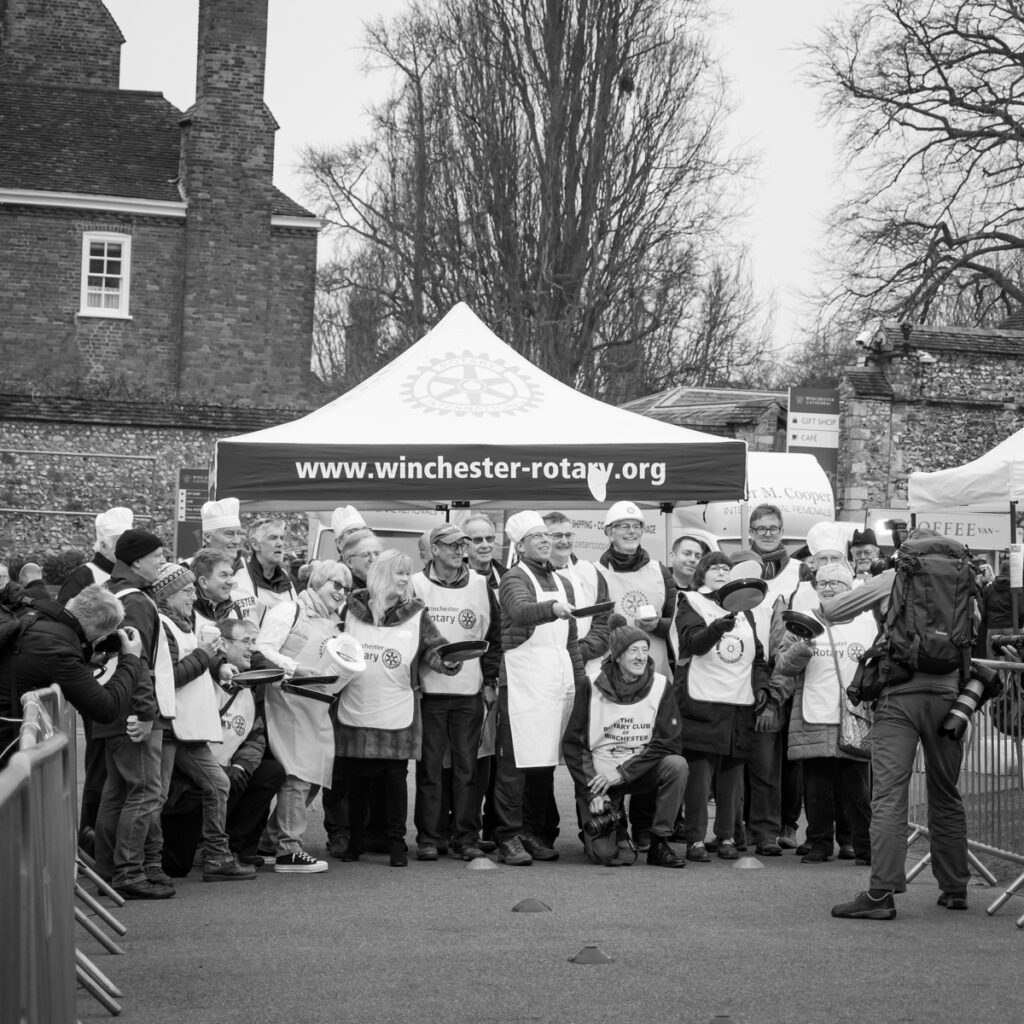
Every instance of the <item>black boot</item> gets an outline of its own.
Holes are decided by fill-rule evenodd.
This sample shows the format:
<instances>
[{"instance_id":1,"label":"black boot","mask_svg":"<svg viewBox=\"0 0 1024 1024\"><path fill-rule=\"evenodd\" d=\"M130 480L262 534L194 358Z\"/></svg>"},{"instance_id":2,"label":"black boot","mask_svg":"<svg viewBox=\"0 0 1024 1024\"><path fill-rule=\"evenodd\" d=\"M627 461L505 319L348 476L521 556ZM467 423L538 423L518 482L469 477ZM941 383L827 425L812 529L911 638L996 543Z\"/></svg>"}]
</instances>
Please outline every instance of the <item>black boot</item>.
<instances>
[{"instance_id":1,"label":"black boot","mask_svg":"<svg viewBox=\"0 0 1024 1024\"><path fill-rule=\"evenodd\" d=\"M675 868L684 868L686 864L685 860L677 855L664 837L652 835L649 849L647 855L647 865Z\"/></svg>"}]
</instances>

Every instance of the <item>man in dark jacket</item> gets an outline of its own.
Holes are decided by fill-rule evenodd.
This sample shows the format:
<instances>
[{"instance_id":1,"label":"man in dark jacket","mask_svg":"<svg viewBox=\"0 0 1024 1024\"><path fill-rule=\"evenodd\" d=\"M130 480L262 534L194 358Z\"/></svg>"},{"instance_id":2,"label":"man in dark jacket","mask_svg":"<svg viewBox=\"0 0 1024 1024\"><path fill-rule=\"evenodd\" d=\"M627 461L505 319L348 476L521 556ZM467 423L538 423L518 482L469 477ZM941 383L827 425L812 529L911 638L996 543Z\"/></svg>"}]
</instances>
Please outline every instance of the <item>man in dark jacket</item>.
<instances>
[{"instance_id":1,"label":"man in dark jacket","mask_svg":"<svg viewBox=\"0 0 1024 1024\"><path fill-rule=\"evenodd\" d=\"M119 629L124 615L122 604L104 589L94 585L86 588L73 598L66 609L47 599L33 599L21 623L20 632L5 664L0 661L0 681L4 695L0 705L6 718L21 719L20 695L55 683L60 686L65 698L81 713L99 722L115 721L125 712L136 684L145 671L140 658L142 648L139 636L133 629ZM120 654L116 668L104 687L98 684L90 660L93 655L93 645L116 631L120 644ZM9 755L17 741L17 722L2 722L0 726L0 755ZM7 759L0 756L0 765Z\"/></svg>"},{"instance_id":2,"label":"man in dark jacket","mask_svg":"<svg viewBox=\"0 0 1024 1024\"><path fill-rule=\"evenodd\" d=\"M574 780L579 818L584 827L597 815L613 810L620 818L625 794L654 791L657 797L647 864L675 868L685 868L685 860L678 856L667 841L673 834L686 783L687 765L677 752L680 742L680 724L674 696L668 678L655 672L649 653L649 634L636 626L630 626L624 617L615 615L611 619L609 655L595 681L579 686L562 745L565 761Z\"/></svg>"},{"instance_id":3,"label":"man in dark jacket","mask_svg":"<svg viewBox=\"0 0 1024 1024\"><path fill-rule=\"evenodd\" d=\"M157 680L156 672L161 631L156 605L148 593L165 560L162 541L148 531L133 529L123 532L115 547L115 567L106 587L121 599L125 609L125 619L140 635L145 669L134 691L130 708L134 721L122 716L110 724L96 725L94 733L106 740L107 777L96 822L96 858L100 874L110 876L113 886L127 899L161 899L173 897L174 890L160 864L159 831L150 841L150 826L160 813L163 730L173 715L173 680Z\"/></svg>"},{"instance_id":4,"label":"man in dark jacket","mask_svg":"<svg viewBox=\"0 0 1024 1024\"><path fill-rule=\"evenodd\" d=\"M527 770L545 774L553 780L554 768L559 759L562 732L578 685L586 681L572 610L575 600L571 583L559 576L550 562L551 540L544 519L535 511L523 511L509 518L505 530L516 545L519 563L503 576L499 587L503 658L499 675L497 761L495 800L498 822L495 834L502 863L527 866L535 859L556 860L558 855L537 833L543 828L545 806L523 805Z\"/></svg>"}]
</instances>

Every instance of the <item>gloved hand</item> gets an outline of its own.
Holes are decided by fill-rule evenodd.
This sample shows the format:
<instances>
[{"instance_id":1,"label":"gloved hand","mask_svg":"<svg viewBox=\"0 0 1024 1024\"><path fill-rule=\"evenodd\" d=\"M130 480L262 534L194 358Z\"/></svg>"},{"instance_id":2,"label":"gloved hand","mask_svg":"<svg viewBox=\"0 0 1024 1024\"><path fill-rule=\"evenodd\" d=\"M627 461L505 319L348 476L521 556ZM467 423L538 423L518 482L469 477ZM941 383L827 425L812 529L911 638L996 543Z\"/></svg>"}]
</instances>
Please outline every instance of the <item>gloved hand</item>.
<instances>
[{"instance_id":1,"label":"gloved hand","mask_svg":"<svg viewBox=\"0 0 1024 1024\"><path fill-rule=\"evenodd\" d=\"M230 782L230 791L232 795L238 791L244 791L248 784L250 776L248 771L242 765L236 764L229 764L226 769L227 774Z\"/></svg>"},{"instance_id":2,"label":"gloved hand","mask_svg":"<svg viewBox=\"0 0 1024 1024\"><path fill-rule=\"evenodd\" d=\"M716 619L710 623L708 628L716 634L719 638L732 631L735 627L735 616L731 614Z\"/></svg>"}]
</instances>

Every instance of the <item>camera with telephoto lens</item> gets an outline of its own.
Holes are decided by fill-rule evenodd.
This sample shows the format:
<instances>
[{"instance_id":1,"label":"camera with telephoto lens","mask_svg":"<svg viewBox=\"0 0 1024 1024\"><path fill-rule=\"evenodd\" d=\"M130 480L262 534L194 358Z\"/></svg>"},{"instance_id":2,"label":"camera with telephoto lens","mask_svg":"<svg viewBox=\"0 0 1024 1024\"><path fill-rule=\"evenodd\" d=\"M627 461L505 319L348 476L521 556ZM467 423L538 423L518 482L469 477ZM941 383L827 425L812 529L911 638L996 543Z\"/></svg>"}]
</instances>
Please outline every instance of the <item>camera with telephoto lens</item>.
<instances>
[{"instance_id":1,"label":"camera with telephoto lens","mask_svg":"<svg viewBox=\"0 0 1024 1024\"><path fill-rule=\"evenodd\" d=\"M621 810L609 809L593 817L583 825L583 830L589 837L594 838L612 833L616 828L626 828L626 819Z\"/></svg>"},{"instance_id":2,"label":"camera with telephoto lens","mask_svg":"<svg viewBox=\"0 0 1024 1024\"><path fill-rule=\"evenodd\" d=\"M889 569L895 568L898 562L898 550L906 538L907 532L907 522L902 520L883 520L880 526L890 532L895 550L891 556L881 556L871 561L868 571L871 576L877 576Z\"/></svg>"},{"instance_id":3,"label":"camera with telephoto lens","mask_svg":"<svg viewBox=\"0 0 1024 1024\"><path fill-rule=\"evenodd\" d=\"M972 664L971 669L971 677L958 695L954 703L940 725L938 734L955 741L961 739L970 720L979 706L986 700L999 695L1002 689L1002 684L996 672L989 668Z\"/></svg>"}]
</instances>

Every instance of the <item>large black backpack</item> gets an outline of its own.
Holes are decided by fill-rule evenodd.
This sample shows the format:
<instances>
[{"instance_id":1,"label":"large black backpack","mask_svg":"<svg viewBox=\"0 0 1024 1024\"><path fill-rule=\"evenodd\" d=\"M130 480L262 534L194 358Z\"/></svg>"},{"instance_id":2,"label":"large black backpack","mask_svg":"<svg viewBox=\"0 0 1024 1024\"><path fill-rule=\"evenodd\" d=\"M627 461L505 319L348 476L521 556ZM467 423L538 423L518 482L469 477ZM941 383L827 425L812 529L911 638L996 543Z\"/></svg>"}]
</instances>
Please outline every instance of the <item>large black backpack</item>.
<instances>
[{"instance_id":1,"label":"large black backpack","mask_svg":"<svg viewBox=\"0 0 1024 1024\"><path fill-rule=\"evenodd\" d=\"M970 550L958 541L941 537L924 537L908 540L901 545L885 625L890 657L910 671L938 675L959 671L963 683L969 674L971 653L977 634L978 587Z\"/></svg>"}]
</instances>

